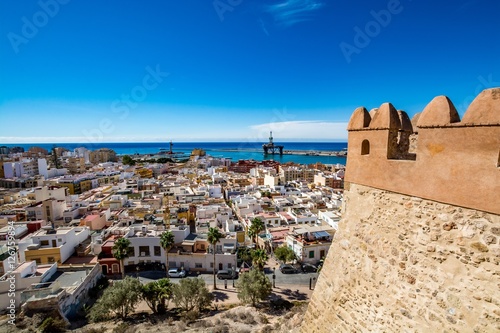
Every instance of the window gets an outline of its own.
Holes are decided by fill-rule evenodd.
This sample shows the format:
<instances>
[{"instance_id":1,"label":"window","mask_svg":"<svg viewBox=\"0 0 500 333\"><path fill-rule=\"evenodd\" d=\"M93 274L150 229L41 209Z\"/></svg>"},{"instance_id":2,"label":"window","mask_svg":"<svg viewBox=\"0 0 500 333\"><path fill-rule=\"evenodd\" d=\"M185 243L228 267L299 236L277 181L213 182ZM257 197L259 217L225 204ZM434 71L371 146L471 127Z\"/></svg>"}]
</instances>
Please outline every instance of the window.
<instances>
[{"instance_id":1,"label":"window","mask_svg":"<svg viewBox=\"0 0 500 333\"><path fill-rule=\"evenodd\" d=\"M232 264L230 263L228 263L227 267L228 265L228 269L231 269L232 268Z\"/></svg>"},{"instance_id":2,"label":"window","mask_svg":"<svg viewBox=\"0 0 500 333\"><path fill-rule=\"evenodd\" d=\"M200 248L201 250L205 250L205 244L200 244Z\"/></svg>"},{"instance_id":3,"label":"window","mask_svg":"<svg viewBox=\"0 0 500 333\"><path fill-rule=\"evenodd\" d=\"M48 257L47 259L48 263L54 263L55 261L54 257Z\"/></svg>"},{"instance_id":4,"label":"window","mask_svg":"<svg viewBox=\"0 0 500 333\"><path fill-rule=\"evenodd\" d=\"M41 246L48 246L49 245L49 241L47 240L41 240L40 243Z\"/></svg>"},{"instance_id":5,"label":"window","mask_svg":"<svg viewBox=\"0 0 500 333\"><path fill-rule=\"evenodd\" d=\"M314 258L314 251L309 251L309 258Z\"/></svg>"},{"instance_id":6,"label":"window","mask_svg":"<svg viewBox=\"0 0 500 333\"><path fill-rule=\"evenodd\" d=\"M135 256L135 251L134 247L129 247L128 250L128 256L131 257Z\"/></svg>"},{"instance_id":7,"label":"window","mask_svg":"<svg viewBox=\"0 0 500 333\"><path fill-rule=\"evenodd\" d=\"M325 250L321 250L320 253L320 258L324 258L325 256Z\"/></svg>"},{"instance_id":8,"label":"window","mask_svg":"<svg viewBox=\"0 0 500 333\"><path fill-rule=\"evenodd\" d=\"M212 268L213 270L214 264L213 262L212 262L210 262L210 268Z\"/></svg>"},{"instance_id":9,"label":"window","mask_svg":"<svg viewBox=\"0 0 500 333\"><path fill-rule=\"evenodd\" d=\"M369 155L370 153L370 144L368 140L364 140L362 141L361 150L361 155Z\"/></svg>"},{"instance_id":10,"label":"window","mask_svg":"<svg viewBox=\"0 0 500 333\"><path fill-rule=\"evenodd\" d=\"M161 256L161 247L159 246L154 246L154 256Z\"/></svg>"},{"instance_id":11,"label":"window","mask_svg":"<svg viewBox=\"0 0 500 333\"><path fill-rule=\"evenodd\" d=\"M31 259L34 260L37 264L41 264L41 259L39 258L35 258Z\"/></svg>"},{"instance_id":12,"label":"window","mask_svg":"<svg viewBox=\"0 0 500 333\"><path fill-rule=\"evenodd\" d=\"M195 268L202 268L202 266L203 268L202 263L195 263Z\"/></svg>"},{"instance_id":13,"label":"window","mask_svg":"<svg viewBox=\"0 0 500 333\"><path fill-rule=\"evenodd\" d=\"M150 256L150 247L148 246L139 246L139 255L142 256Z\"/></svg>"}]
</instances>

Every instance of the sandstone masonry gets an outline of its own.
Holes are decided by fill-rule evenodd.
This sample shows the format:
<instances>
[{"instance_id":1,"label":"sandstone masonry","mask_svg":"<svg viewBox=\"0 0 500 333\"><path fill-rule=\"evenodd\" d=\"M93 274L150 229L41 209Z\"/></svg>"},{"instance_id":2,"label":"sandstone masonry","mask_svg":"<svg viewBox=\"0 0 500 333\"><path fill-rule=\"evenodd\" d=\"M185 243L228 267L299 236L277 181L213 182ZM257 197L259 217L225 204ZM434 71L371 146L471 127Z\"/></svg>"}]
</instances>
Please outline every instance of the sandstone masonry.
<instances>
[{"instance_id":1,"label":"sandstone masonry","mask_svg":"<svg viewBox=\"0 0 500 333\"><path fill-rule=\"evenodd\" d=\"M500 332L500 158L500 88L485 90L475 99L461 122L450 101L445 97L434 99L412 126L405 115L390 105L383 106L377 111L368 113L365 109L355 111L349 125L349 148L344 215L318 281L301 328L301 332Z\"/></svg>"}]
</instances>

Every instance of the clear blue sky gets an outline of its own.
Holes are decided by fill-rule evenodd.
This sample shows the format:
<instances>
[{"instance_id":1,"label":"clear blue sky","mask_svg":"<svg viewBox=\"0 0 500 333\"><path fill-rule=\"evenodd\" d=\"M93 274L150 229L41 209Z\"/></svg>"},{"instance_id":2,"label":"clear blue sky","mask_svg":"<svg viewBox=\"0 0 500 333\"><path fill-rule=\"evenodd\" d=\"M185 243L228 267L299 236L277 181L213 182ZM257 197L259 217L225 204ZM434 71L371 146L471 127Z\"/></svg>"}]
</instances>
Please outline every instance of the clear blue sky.
<instances>
[{"instance_id":1,"label":"clear blue sky","mask_svg":"<svg viewBox=\"0 0 500 333\"><path fill-rule=\"evenodd\" d=\"M28 1L2 0L0 4L0 143L28 142L149 141L198 141L267 140L268 132L272 128L276 141L317 141L346 140L345 126L354 108L364 106L370 109L388 101L412 115L420 111L436 95L448 95L462 115L472 98L482 89L500 85L500 0L336 0L260 0L105 1L53 0Z\"/></svg>"}]
</instances>

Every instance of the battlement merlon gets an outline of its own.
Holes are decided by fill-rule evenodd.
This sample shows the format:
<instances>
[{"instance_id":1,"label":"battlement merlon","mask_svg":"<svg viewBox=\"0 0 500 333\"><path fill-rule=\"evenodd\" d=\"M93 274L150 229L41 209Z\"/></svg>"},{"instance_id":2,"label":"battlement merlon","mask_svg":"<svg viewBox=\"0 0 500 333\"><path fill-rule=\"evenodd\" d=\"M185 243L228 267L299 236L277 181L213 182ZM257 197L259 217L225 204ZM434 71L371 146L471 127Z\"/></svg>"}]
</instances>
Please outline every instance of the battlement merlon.
<instances>
[{"instance_id":1,"label":"battlement merlon","mask_svg":"<svg viewBox=\"0 0 500 333\"><path fill-rule=\"evenodd\" d=\"M483 90L472 102L461 120L451 100L444 96L438 96L429 103L420 114L415 115L411 121L405 111L398 111L391 103L384 103L380 107L369 112L363 107L355 109L348 124L348 154L345 181L350 182L454 205L500 214L500 203L498 197L500 190L500 87Z\"/></svg>"}]
</instances>

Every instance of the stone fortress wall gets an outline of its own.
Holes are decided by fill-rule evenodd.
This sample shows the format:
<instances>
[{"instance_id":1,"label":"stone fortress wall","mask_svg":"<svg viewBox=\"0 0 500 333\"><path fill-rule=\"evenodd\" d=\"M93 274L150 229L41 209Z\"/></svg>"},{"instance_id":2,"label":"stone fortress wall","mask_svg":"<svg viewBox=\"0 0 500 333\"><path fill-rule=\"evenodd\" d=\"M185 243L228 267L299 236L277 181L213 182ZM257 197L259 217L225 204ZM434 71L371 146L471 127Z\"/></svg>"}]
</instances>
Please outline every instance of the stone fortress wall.
<instances>
[{"instance_id":1,"label":"stone fortress wall","mask_svg":"<svg viewBox=\"0 0 500 333\"><path fill-rule=\"evenodd\" d=\"M302 332L494 332L500 330L500 87L483 91L471 104L461 120L451 101L442 95L433 99L424 110L410 121L405 112L396 110L389 102L370 112L363 108L356 108L349 123L348 151L344 215L321 273L301 328Z\"/></svg>"}]
</instances>

